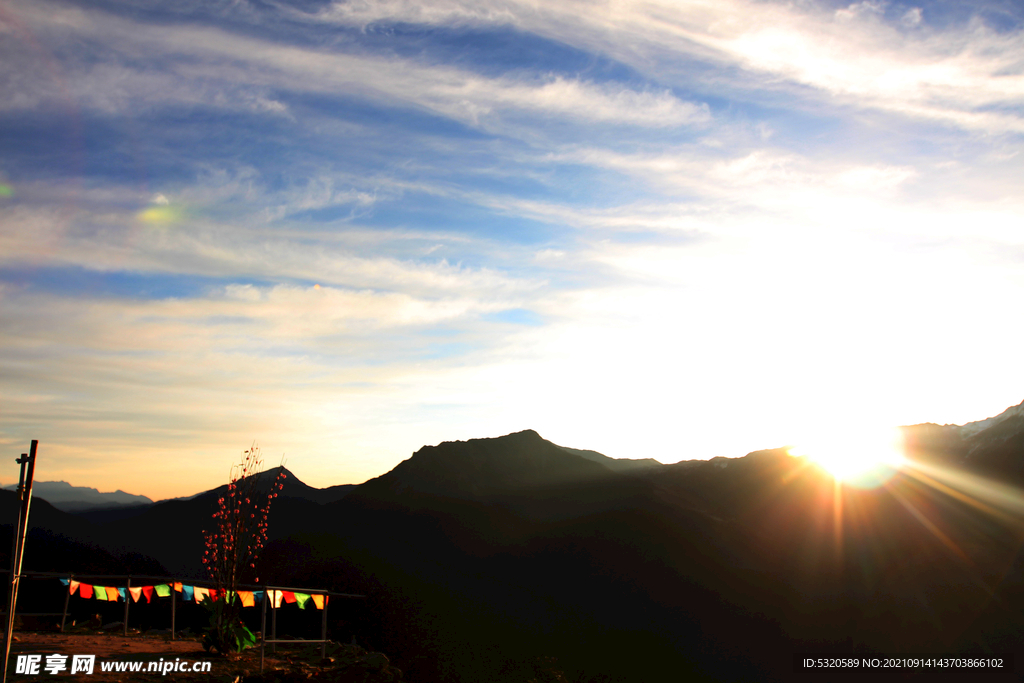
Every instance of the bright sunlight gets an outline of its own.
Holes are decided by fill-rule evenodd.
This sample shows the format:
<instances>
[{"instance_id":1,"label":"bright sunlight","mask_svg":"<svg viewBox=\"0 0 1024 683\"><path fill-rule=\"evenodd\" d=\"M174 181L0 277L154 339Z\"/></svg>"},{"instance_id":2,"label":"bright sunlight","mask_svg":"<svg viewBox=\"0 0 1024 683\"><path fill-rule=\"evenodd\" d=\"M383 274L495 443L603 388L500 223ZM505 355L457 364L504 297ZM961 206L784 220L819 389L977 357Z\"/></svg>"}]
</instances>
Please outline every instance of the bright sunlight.
<instances>
[{"instance_id":1,"label":"bright sunlight","mask_svg":"<svg viewBox=\"0 0 1024 683\"><path fill-rule=\"evenodd\" d=\"M856 485L873 486L882 483L905 463L902 434L896 428L851 430L847 427L842 430L834 430L816 435L789 449L791 456L805 457L826 471L839 481Z\"/></svg>"}]
</instances>

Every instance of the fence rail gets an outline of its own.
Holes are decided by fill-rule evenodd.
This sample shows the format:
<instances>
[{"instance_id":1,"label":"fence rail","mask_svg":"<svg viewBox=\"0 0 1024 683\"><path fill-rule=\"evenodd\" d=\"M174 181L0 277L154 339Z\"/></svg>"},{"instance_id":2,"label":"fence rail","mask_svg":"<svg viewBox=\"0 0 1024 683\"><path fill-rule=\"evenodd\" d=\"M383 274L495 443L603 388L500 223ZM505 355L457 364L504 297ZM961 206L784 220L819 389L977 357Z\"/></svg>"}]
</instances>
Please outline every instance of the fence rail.
<instances>
[{"instance_id":1,"label":"fence rail","mask_svg":"<svg viewBox=\"0 0 1024 683\"><path fill-rule=\"evenodd\" d=\"M287 640L277 639L276 629L278 597L271 598L270 591L310 594L353 599L366 599L364 595L345 593L316 589L287 587L252 584L241 584L235 588L263 591L260 639L260 672L264 670L265 646L269 643L272 652L276 652L276 644L321 643L321 658L326 657L326 648L327 610L329 601L325 598L322 610L321 638L316 640ZM72 580L81 578L124 581L126 590L124 598L125 604L123 624L123 635L127 636L128 627L129 607L132 597L127 589L131 588L131 580L157 581L171 585L171 640L176 639L176 613L177 591L173 589L173 584L185 583L173 577L146 575L115 575L57 572L20 572L17 578L38 579L52 578ZM60 632L64 632L71 593L70 585L65 594L64 613L22 613L21 616L61 616ZM271 602L271 638L266 638L267 602ZM189 585L203 587L210 586L213 582L201 580L195 581L188 579ZM0 573L11 574L10 570L0 570ZM14 608L15 616L19 615Z\"/></svg>"}]
</instances>

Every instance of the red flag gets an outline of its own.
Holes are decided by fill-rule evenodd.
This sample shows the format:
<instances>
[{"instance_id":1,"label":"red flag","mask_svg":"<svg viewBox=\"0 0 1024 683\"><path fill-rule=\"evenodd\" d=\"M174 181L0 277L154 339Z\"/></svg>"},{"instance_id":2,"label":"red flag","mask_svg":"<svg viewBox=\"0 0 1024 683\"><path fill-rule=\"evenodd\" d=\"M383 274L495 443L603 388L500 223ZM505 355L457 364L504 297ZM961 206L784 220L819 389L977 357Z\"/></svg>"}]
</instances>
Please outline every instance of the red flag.
<instances>
[{"instance_id":1,"label":"red flag","mask_svg":"<svg viewBox=\"0 0 1024 683\"><path fill-rule=\"evenodd\" d=\"M93 597L93 586L85 583L79 583L79 597L88 599Z\"/></svg>"},{"instance_id":2,"label":"red flag","mask_svg":"<svg viewBox=\"0 0 1024 683\"><path fill-rule=\"evenodd\" d=\"M151 602L151 599L154 593L154 586L143 586L142 589L143 594L146 598L147 602Z\"/></svg>"},{"instance_id":3,"label":"red flag","mask_svg":"<svg viewBox=\"0 0 1024 683\"><path fill-rule=\"evenodd\" d=\"M283 598L286 603L295 603L297 600L294 592L286 591L282 591Z\"/></svg>"}]
</instances>

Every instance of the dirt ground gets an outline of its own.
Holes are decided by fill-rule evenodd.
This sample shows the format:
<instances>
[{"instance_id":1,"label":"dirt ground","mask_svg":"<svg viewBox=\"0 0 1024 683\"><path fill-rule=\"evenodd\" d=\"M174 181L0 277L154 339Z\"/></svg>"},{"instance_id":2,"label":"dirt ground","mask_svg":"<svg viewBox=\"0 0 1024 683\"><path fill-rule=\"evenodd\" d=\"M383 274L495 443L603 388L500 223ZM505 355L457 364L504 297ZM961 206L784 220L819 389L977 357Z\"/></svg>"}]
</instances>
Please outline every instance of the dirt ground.
<instances>
[{"instance_id":1,"label":"dirt ground","mask_svg":"<svg viewBox=\"0 0 1024 683\"><path fill-rule=\"evenodd\" d=\"M384 654L367 652L356 646L329 643L327 660L320 659L320 644L279 645L277 654L270 654L268 645L264 667L265 675L260 676L260 653L258 647L233 657L208 656L197 638L170 640L170 635L112 634L101 633L79 634L17 631L11 649L9 681L51 680L67 677L90 683L167 680L172 681L197 680L211 682L247 683L257 681L400 681L403 673L391 666ZM161 661L210 662L210 673L177 672L171 671L165 674L145 671L149 662ZM42 654L38 675L16 674L17 655ZM143 661L142 673L102 672L101 662ZM93 674L70 673L73 655L96 655ZM66 668L54 675L45 671L46 655L67 655Z\"/></svg>"}]
</instances>

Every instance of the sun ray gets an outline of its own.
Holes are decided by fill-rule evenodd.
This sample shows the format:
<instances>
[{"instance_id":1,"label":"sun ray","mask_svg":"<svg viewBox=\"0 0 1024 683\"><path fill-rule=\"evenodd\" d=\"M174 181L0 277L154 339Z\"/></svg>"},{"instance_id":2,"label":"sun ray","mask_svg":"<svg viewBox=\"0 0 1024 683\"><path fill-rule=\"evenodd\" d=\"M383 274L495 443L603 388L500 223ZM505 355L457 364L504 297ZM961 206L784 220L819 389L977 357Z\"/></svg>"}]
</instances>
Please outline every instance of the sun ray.
<instances>
[{"instance_id":1,"label":"sun ray","mask_svg":"<svg viewBox=\"0 0 1024 683\"><path fill-rule=\"evenodd\" d=\"M967 554L946 534L911 502L905 495L900 492L896 486L887 487L894 498L899 502L931 533L955 554L968 563L973 565L973 562Z\"/></svg>"}]
</instances>

